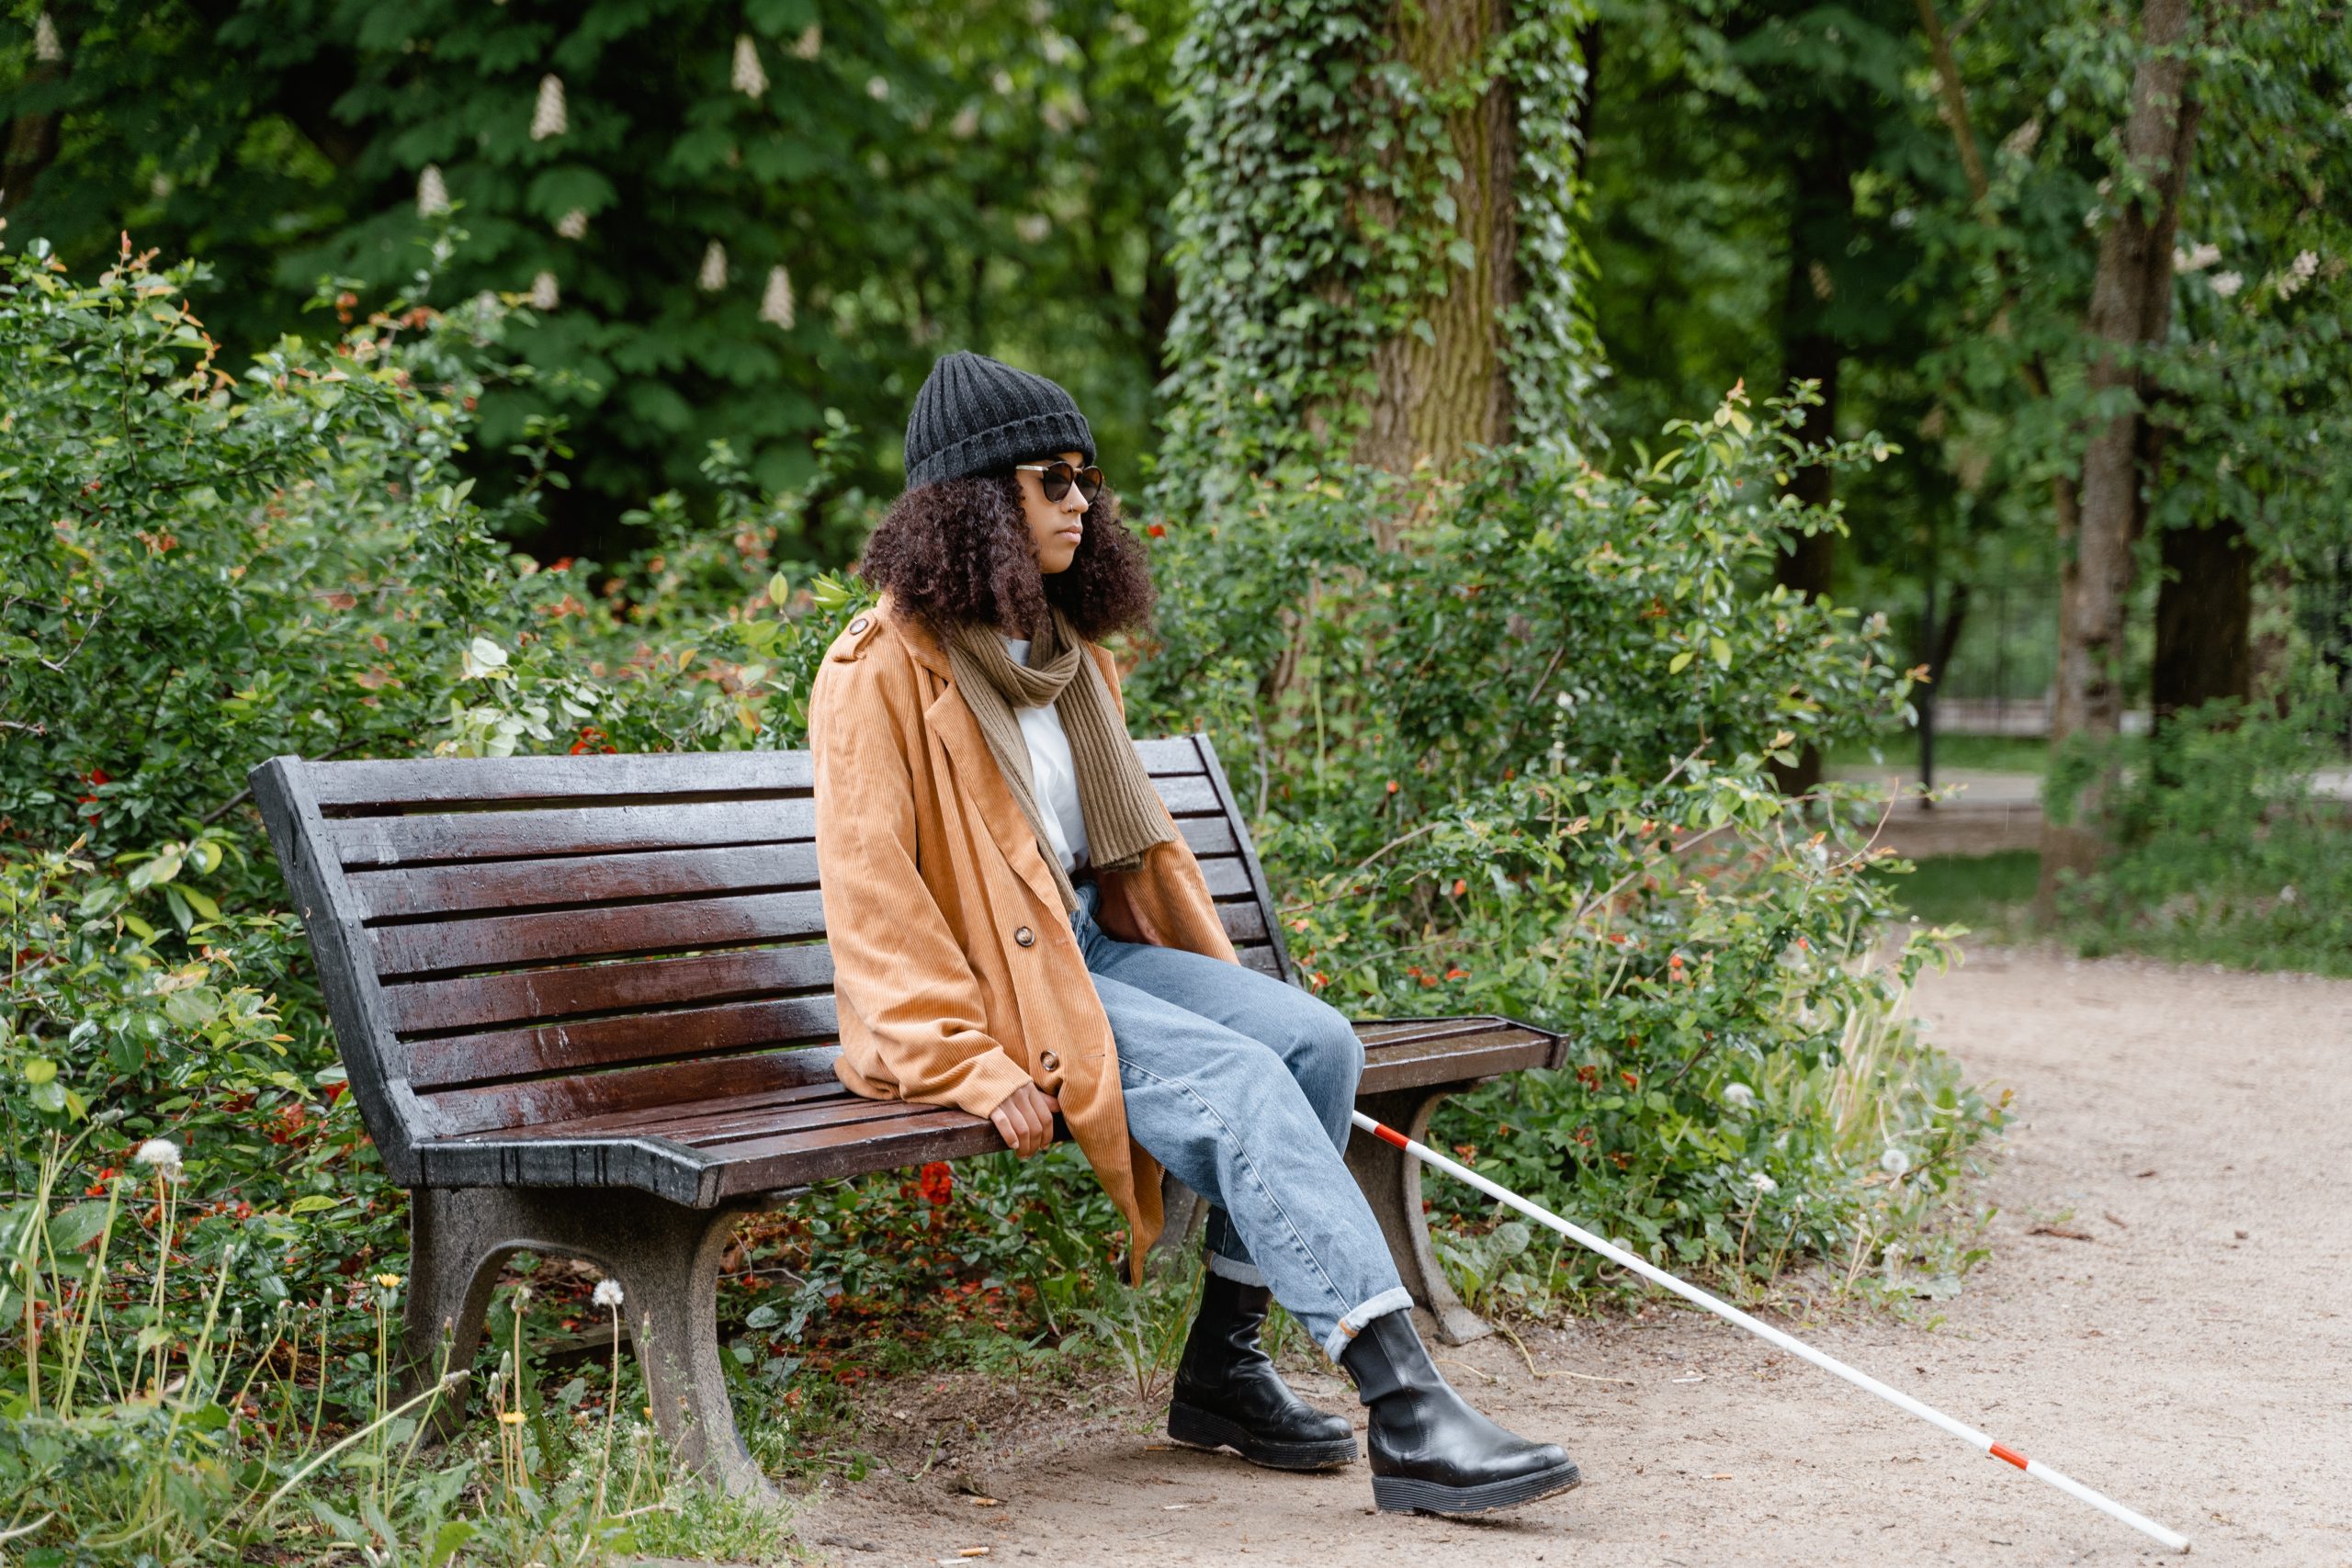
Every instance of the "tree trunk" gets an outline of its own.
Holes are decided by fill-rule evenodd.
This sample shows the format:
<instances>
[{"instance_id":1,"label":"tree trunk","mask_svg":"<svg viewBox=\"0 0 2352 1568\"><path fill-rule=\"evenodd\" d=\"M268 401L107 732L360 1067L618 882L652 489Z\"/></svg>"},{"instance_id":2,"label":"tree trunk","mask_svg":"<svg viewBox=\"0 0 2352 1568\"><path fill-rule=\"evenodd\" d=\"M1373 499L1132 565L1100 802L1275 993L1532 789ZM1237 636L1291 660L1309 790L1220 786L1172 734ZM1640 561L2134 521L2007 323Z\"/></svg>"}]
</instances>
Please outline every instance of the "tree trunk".
<instances>
[{"instance_id":1,"label":"tree trunk","mask_svg":"<svg viewBox=\"0 0 2352 1568\"><path fill-rule=\"evenodd\" d=\"M1514 93L1508 76L1499 74L1473 104L1445 118L1444 134L1463 170L1449 192L1456 207L1455 230L1473 248L1472 265L1464 269L1446 261L1447 290L1422 306L1430 338L1408 330L1377 347L1372 361L1376 381L1368 423L1353 446L1353 460L1396 472L1408 472L1423 457L1442 467L1464 455L1471 443L1498 445L1512 434L1513 410L1498 312L1519 298L1517 225L1513 177L1518 157ZM1426 83L1444 82L1476 62L1509 18L1506 0L1425 0L1416 15L1400 6L1396 21L1396 55Z\"/></svg>"},{"instance_id":2,"label":"tree trunk","mask_svg":"<svg viewBox=\"0 0 2352 1568\"><path fill-rule=\"evenodd\" d=\"M2152 676L2152 711L2158 726L2180 711L2219 698L2247 698L2252 693L2252 555L2241 525L2232 520L2207 526L2165 530L2160 543L2165 571L2155 611L2155 641Z\"/></svg>"},{"instance_id":3,"label":"tree trunk","mask_svg":"<svg viewBox=\"0 0 2352 1568\"><path fill-rule=\"evenodd\" d=\"M2102 236L2086 328L2099 348L2087 380L2093 396L2122 390L2134 394L2132 406L2091 430L2074 509L2062 504L2059 523L2064 548L2052 746L2078 737L2102 743L2120 731L2125 620L2132 578L2132 545L2144 517L2141 401L2148 386L2143 354L2162 343L2169 328L2173 289L2171 255L2183 186L2192 156L2199 107L2190 95L2192 69L2183 51L2188 29L2189 0L2143 0L2139 60L2122 141L2131 174L2152 187L2155 210L2128 197ZM2103 851L2097 820L2113 779L2102 775L2086 785L2075 804L2074 823L2045 822L2037 908L2047 917L2061 874L2092 869Z\"/></svg>"},{"instance_id":4,"label":"tree trunk","mask_svg":"<svg viewBox=\"0 0 2352 1568\"><path fill-rule=\"evenodd\" d=\"M5 139L0 141L0 220L23 204L38 176L52 164L59 150L62 117L53 111L16 116L5 124ZM52 27L57 30L66 57L56 61L33 60L23 73L22 86L30 87L62 82L67 75L71 54L70 38L80 33L72 9L62 6L50 13Z\"/></svg>"},{"instance_id":5,"label":"tree trunk","mask_svg":"<svg viewBox=\"0 0 2352 1568\"><path fill-rule=\"evenodd\" d=\"M1800 435L1809 443L1834 440L1843 344L1823 326L1825 308L1829 304L1827 264L1850 231L1851 192L1846 152L1853 140L1832 106L1824 105L1815 116L1814 133L1795 162L1790 215L1782 321L1782 380L1816 379L1822 401L1805 408ZM1836 535L1825 532L1791 540L1792 549L1775 559L1776 581L1812 600L1828 592L1834 570ZM1793 767L1772 763L1776 785L1787 795L1804 795L1818 787L1825 771L1818 746L1807 742ZM1815 464L1794 472L1787 491L1809 507L1827 506L1833 496L1833 469Z\"/></svg>"}]
</instances>

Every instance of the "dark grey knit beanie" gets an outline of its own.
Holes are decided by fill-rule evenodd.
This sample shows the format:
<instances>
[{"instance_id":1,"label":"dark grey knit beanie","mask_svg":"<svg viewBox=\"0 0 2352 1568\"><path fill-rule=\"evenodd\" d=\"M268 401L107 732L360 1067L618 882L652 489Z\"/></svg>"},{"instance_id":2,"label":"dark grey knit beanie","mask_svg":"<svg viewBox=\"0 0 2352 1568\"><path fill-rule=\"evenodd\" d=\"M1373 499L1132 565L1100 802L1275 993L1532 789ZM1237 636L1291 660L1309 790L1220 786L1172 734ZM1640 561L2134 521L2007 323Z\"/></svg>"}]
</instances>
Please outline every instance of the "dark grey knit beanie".
<instances>
[{"instance_id":1,"label":"dark grey knit beanie","mask_svg":"<svg viewBox=\"0 0 2352 1568\"><path fill-rule=\"evenodd\" d=\"M1054 381L972 351L956 351L939 358L917 394L908 421L904 454L907 488L969 475L1046 454L1076 449L1091 464L1095 456L1090 427L1070 395Z\"/></svg>"}]
</instances>

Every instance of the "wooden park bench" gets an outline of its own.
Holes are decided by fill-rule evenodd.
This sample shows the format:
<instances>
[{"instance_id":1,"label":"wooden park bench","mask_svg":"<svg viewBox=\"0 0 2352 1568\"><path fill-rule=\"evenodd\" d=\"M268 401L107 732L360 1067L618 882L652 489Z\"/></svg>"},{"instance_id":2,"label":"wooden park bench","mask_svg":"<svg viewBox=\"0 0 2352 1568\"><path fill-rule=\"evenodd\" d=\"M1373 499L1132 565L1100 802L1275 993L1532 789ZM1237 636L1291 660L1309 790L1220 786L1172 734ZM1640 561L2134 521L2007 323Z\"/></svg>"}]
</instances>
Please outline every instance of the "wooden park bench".
<instances>
[{"instance_id":1,"label":"wooden park bench","mask_svg":"<svg viewBox=\"0 0 2352 1568\"><path fill-rule=\"evenodd\" d=\"M313 953L351 1089L390 1177L411 1190L413 1249L404 1331L412 1371L470 1365L501 1262L518 1250L582 1257L618 1279L658 1426L682 1461L739 1491L766 1485L738 1435L720 1373L715 1303L719 1260L741 1214L783 1205L813 1184L1004 1148L992 1122L955 1110L854 1097L833 1076L837 1020L817 880L809 754L777 752L319 761L277 757L254 769L252 784ZM1509 1070L1559 1065L1559 1037L1496 1016L1359 1022L1368 1053L1359 1104L1378 1119L1419 1137L1442 1096ZM1280 978L1293 976L1268 887L1222 769L1204 735L1139 742L1139 752L1200 863L1242 960ZM1384 1226L1407 1287L1451 1343L1485 1331L1452 1292L1429 1247L1415 1163L1358 1133L1348 1159ZM1166 1257L1197 1228L1201 1204L1171 1181Z\"/></svg>"}]
</instances>

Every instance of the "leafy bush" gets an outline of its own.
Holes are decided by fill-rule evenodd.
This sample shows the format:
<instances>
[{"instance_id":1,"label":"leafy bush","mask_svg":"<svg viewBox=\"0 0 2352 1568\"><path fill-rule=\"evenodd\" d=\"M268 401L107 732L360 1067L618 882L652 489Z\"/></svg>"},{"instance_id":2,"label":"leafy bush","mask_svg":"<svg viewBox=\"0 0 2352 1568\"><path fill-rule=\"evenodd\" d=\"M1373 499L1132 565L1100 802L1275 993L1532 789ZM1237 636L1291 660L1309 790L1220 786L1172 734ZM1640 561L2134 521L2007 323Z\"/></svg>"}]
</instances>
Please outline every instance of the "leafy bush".
<instances>
[{"instance_id":1,"label":"leafy bush","mask_svg":"<svg viewBox=\"0 0 2352 1568\"><path fill-rule=\"evenodd\" d=\"M1247 799L1254 797L1292 953L1314 987L1355 1016L1495 1011L1561 1029L1574 1039L1571 1066L1515 1076L1443 1108L1440 1132L1500 1181L1622 1228L1660 1262L1759 1265L1738 1234L1753 1221L1791 1242L1767 1256L1844 1255L1904 1191L1948 1179L1955 1156L1992 1121L1982 1102L1936 1074L1867 1085L1884 1099L1883 1126L1862 1140L1829 1111L1852 1032L1889 1019L1921 964L1942 958L1933 931L1905 944L1890 967L1871 962L1892 907L1844 829L1861 798L1830 785L1814 801L1784 800L1767 762L1886 728L1905 714L1912 675L1891 663L1884 622L1770 587L1770 558L1793 534L1842 525L1786 492L1784 476L1804 463L1866 464L1891 452L1877 437L1811 448L1795 436L1809 390L1751 413L1737 389L1707 421L1669 425L1666 453L1637 472L1612 476L1530 447L1492 450L1463 476L1340 468L1268 476L1222 526L1162 521L1163 638L1136 680L1143 728L1207 723ZM1593 1278L1592 1260L1569 1258L1566 1281ZM1437 1201L1475 1213L1461 1195L1430 1183Z\"/></svg>"},{"instance_id":2,"label":"leafy bush","mask_svg":"<svg viewBox=\"0 0 2352 1568\"><path fill-rule=\"evenodd\" d=\"M2320 769L2342 764L2343 696L2314 688L2282 711L2222 700L2176 716L2149 736L2123 736L2104 748L2076 744L2055 758L2049 793L2052 814L2070 818L2086 781L2106 775L2120 781L2106 796L2096 821L2113 850L2092 874L2065 883L2054 912L2086 954L2134 950L2177 960L2352 975L2352 811L2314 786Z\"/></svg>"},{"instance_id":3,"label":"leafy bush","mask_svg":"<svg viewBox=\"0 0 2352 1568\"><path fill-rule=\"evenodd\" d=\"M0 271L0 367L16 389L1 461L0 892L11 982L0 1015L0 1101L20 1265L7 1281L0 1365L24 1380L0 1469L14 1510L64 1473L117 1476L75 1502L128 1556L164 1495L190 1529L237 1518L261 1472L390 1424L383 1309L406 1265L402 1216L350 1103L300 938L242 780L260 757L771 748L802 744L808 675L858 590L775 553L808 495L759 496L724 446L706 457L720 525L697 526L674 494L646 503L654 547L623 562L533 561L497 542L528 518L564 433L535 428L497 496L456 472L517 300L411 298L228 374L183 301L193 268L158 272L140 254L82 285L34 249ZM1159 521L1160 638L1132 682L1137 733L1210 726L1259 824L1295 953L1314 985L1355 1013L1498 1010L1569 1030L1576 1061L1455 1101L1440 1134L1507 1181L1623 1227L1653 1254L1762 1278L1794 1256L1897 1267L1987 1112L1898 1021L1902 986L1938 949L1924 941L1870 968L1887 908L1830 798L1792 805L1770 788L1766 759L1888 723L1908 690L1877 625L1752 586L1787 530L1837 525L1781 500L1777 475L1802 457L1862 461L1874 443L1802 453L1782 404L1752 418L1737 395L1643 471L1620 477L1508 450L1470 479L1335 471L1266 483L1247 536ZM826 1422L866 1375L912 1362L1039 1368L1050 1346L1110 1359L1147 1390L1164 1371L1182 1291L1128 1292L1107 1267L1125 1241L1082 1161L1067 1150L839 1188L745 1229L720 1300L729 1370L771 1463L823 1464ZM461 1454L401 1495L322 1495L310 1528L356 1547L427 1540L497 1495L572 1508L583 1457L540 1425L590 1385L538 1379L537 1349L599 1319L585 1276L540 1267L505 1352L533 1450ZM1433 1182L1467 1286L1534 1311L1600 1281L1577 1259L1538 1260ZM151 1269L96 1269L138 1145L159 1137L184 1151L170 1247ZM42 1321L100 1322L101 1301L129 1341L107 1351L110 1414L40 1427L30 1390L53 1375ZM270 1378L301 1424L222 1402L231 1371ZM237 1321L300 1324L298 1354L206 1337ZM466 1549L527 1558L547 1517L526 1511ZM161 1405L139 1391L141 1344L189 1375ZM232 1418L185 1420L198 1393ZM828 454L858 438L835 417Z\"/></svg>"}]
</instances>

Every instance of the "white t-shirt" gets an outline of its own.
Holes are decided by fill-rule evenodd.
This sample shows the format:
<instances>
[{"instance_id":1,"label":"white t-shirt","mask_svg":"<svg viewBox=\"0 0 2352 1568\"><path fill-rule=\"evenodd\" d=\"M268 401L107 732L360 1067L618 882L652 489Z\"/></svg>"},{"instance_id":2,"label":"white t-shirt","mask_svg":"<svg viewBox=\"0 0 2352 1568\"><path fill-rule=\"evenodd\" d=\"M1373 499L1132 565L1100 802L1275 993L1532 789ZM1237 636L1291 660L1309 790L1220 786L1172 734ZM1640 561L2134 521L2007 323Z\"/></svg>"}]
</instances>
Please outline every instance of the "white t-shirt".
<instances>
[{"instance_id":1,"label":"white t-shirt","mask_svg":"<svg viewBox=\"0 0 2352 1568\"><path fill-rule=\"evenodd\" d=\"M1028 746L1033 783L1046 830L1065 872L1074 870L1086 854L1088 848L1072 754L1056 706L1050 705L1012 709ZM1014 663L1026 667L1030 639L1003 638Z\"/></svg>"}]
</instances>

